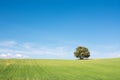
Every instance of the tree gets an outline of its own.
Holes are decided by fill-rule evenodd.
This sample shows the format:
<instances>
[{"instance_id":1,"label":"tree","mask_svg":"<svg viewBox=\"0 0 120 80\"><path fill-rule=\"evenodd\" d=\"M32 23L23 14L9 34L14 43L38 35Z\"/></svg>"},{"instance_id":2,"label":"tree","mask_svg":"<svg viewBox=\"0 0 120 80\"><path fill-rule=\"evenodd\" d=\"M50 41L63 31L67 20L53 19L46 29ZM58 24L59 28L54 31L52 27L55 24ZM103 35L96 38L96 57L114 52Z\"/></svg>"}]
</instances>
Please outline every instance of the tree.
<instances>
[{"instance_id":1,"label":"tree","mask_svg":"<svg viewBox=\"0 0 120 80\"><path fill-rule=\"evenodd\" d=\"M85 47L80 46L78 47L77 47L75 52L74 53L75 57L80 58L78 59L82 59L90 57L90 53L88 49Z\"/></svg>"}]
</instances>

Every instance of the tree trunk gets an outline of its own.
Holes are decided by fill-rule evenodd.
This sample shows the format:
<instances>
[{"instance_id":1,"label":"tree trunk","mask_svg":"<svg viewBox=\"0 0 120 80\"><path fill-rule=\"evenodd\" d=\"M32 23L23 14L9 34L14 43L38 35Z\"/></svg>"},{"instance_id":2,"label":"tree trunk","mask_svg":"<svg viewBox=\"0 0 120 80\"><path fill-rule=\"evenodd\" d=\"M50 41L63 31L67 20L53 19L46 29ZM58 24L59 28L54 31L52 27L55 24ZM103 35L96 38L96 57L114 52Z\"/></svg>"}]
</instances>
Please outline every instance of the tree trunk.
<instances>
[{"instance_id":1,"label":"tree trunk","mask_svg":"<svg viewBox=\"0 0 120 80\"><path fill-rule=\"evenodd\" d=\"M82 60L84 58L80 56L80 60Z\"/></svg>"}]
</instances>

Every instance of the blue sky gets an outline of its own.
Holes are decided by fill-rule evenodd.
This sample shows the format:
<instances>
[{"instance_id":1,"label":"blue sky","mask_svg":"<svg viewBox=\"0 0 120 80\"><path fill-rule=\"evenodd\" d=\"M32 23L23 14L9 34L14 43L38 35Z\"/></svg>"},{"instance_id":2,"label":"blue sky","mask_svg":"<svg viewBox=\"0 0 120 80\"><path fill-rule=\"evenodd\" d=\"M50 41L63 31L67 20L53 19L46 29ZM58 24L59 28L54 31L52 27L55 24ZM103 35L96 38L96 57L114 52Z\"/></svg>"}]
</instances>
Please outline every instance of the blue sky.
<instances>
[{"instance_id":1,"label":"blue sky","mask_svg":"<svg viewBox=\"0 0 120 80\"><path fill-rule=\"evenodd\" d=\"M90 50L91 54L91 58L103 58L120 57L120 5L120 1L118 0L10 0L2 0L4 1L0 1L0 57L3 58L37 58L58 59L75 59L74 55L73 54L74 51L77 46L84 46L88 48Z\"/></svg>"}]
</instances>

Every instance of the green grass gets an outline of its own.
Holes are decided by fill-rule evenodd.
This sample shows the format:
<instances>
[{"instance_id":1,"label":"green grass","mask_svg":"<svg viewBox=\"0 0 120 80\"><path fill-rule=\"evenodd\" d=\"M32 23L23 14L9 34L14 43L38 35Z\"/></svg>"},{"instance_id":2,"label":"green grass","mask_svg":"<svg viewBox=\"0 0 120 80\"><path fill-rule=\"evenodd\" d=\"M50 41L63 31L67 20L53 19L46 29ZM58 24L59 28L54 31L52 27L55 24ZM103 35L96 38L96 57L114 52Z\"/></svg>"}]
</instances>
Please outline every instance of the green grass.
<instances>
[{"instance_id":1,"label":"green grass","mask_svg":"<svg viewBox=\"0 0 120 80\"><path fill-rule=\"evenodd\" d=\"M105 59L87 60L36 60L18 59L1 59L0 62L0 80L120 80L120 59L118 58L119 59L115 58L117 59Z\"/></svg>"}]
</instances>

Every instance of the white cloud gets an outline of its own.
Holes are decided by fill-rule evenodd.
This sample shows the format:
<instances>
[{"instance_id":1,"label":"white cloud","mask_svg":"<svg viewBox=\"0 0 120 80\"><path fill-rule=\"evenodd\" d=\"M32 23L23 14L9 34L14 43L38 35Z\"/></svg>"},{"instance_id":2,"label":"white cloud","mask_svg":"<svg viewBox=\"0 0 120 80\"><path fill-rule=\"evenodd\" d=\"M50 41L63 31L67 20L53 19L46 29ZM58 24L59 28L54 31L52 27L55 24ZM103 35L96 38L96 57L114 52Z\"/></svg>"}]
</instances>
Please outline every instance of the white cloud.
<instances>
[{"instance_id":1,"label":"white cloud","mask_svg":"<svg viewBox=\"0 0 120 80\"><path fill-rule=\"evenodd\" d=\"M0 46L5 47L11 47L17 45L17 42L13 41L1 41L0 44Z\"/></svg>"},{"instance_id":2,"label":"white cloud","mask_svg":"<svg viewBox=\"0 0 120 80\"><path fill-rule=\"evenodd\" d=\"M60 57L64 57L69 54L66 54L70 52L70 50L66 47L45 47L41 46L43 47L36 45L38 47L35 47L35 43L33 47L33 44L29 43L18 43L14 41L3 41L5 42L0 42L1 43L0 50L0 58L24 58L29 56L30 57L35 56L39 57L37 56L46 56L44 55L51 56L56 56L60 58ZM7 47L4 47L5 46Z\"/></svg>"},{"instance_id":3,"label":"white cloud","mask_svg":"<svg viewBox=\"0 0 120 80\"><path fill-rule=\"evenodd\" d=\"M15 58L28 58L30 56L26 56L22 54L15 54Z\"/></svg>"},{"instance_id":4,"label":"white cloud","mask_svg":"<svg viewBox=\"0 0 120 80\"><path fill-rule=\"evenodd\" d=\"M50 55L62 57L62 56L66 56L68 52L69 53L70 52L69 49L68 49L65 47L56 47L52 48L46 47L42 48L44 47L41 47L37 48L32 48L26 51L23 51L23 53L30 55L28 54L40 55L38 56L45 55ZM19 52L19 51L18 50L18 52Z\"/></svg>"},{"instance_id":5,"label":"white cloud","mask_svg":"<svg viewBox=\"0 0 120 80\"><path fill-rule=\"evenodd\" d=\"M119 57L120 57L120 54L116 55Z\"/></svg>"},{"instance_id":6,"label":"white cloud","mask_svg":"<svg viewBox=\"0 0 120 80\"><path fill-rule=\"evenodd\" d=\"M74 56L73 54L75 47L74 49L71 47L60 46L54 47L53 46L51 47L44 46L44 48L41 44L41 47L39 44L27 43L29 42L23 43L19 43L15 41L3 41L1 42L0 43L0 58L30 58L34 57L35 59L35 57L40 58L38 57L43 58L43 57L46 58L65 58L67 59L70 58L68 59L72 58L73 60ZM94 46L88 47L91 53L91 58L107 58L116 57L120 57L120 46L110 45L98 45ZM46 57L47 56L49 57Z\"/></svg>"},{"instance_id":7,"label":"white cloud","mask_svg":"<svg viewBox=\"0 0 120 80\"><path fill-rule=\"evenodd\" d=\"M21 46L22 48L26 49L30 49L34 46L33 45L32 43L23 43Z\"/></svg>"},{"instance_id":8,"label":"white cloud","mask_svg":"<svg viewBox=\"0 0 120 80\"><path fill-rule=\"evenodd\" d=\"M16 54L15 56L18 57L22 57L24 55L20 54Z\"/></svg>"},{"instance_id":9,"label":"white cloud","mask_svg":"<svg viewBox=\"0 0 120 80\"><path fill-rule=\"evenodd\" d=\"M93 46L91 49L91 57L94 58L111 58L118 57L118 56L120 53L120 46L118 45L95 45L97 46Z\"/></svg>"},{"instance_id":10,"label":"white cloud","mask_svg":"<svg viewBox=\"0 0 120 80\"><path fill-rule=\"evenodd\" d=\"M0 58L6 58L7 56L7 54L0 54Z\"/></svg>"},{"instance_id":11,"label":"white cloud","mask_svg":"<svg viewBox=\"0 0 120 80\"><path fill-rule=\"evenodd\" d=\"M21 54L17 54L7 53L2 53L1 55L0 53L0 58L26 58L29 57Z\"/></svg>"}]
</instances>

